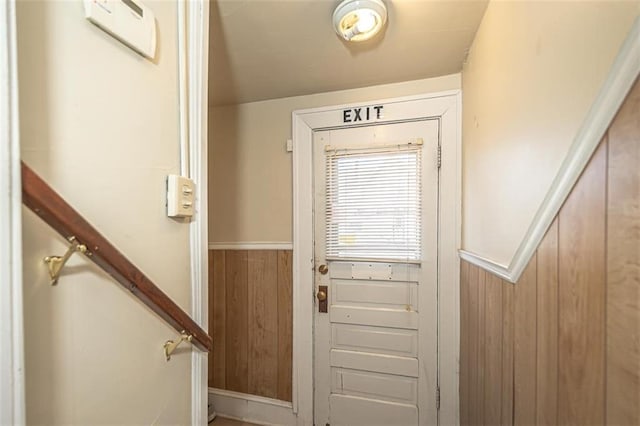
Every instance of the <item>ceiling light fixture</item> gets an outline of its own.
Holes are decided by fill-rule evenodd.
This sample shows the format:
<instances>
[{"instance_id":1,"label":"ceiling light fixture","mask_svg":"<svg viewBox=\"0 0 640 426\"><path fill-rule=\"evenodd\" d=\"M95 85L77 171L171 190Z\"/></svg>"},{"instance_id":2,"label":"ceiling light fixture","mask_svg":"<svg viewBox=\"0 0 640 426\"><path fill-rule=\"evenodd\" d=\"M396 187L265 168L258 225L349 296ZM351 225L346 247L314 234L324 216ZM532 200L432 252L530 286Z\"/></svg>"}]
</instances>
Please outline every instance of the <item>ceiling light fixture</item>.
<instances>
[{"instance_id":1,"label":"ceiling light fixture","mask_svg":"<svg viewBox=\"0 0 640 426\"><path fill-rule=\"evenodd\" d=\"M382 0L343 0L336 8L333 14L333 21L335 29L338 35L348 41L361 41L368 40L379 32L385 24L387 19L387 10Z\"/></svg>"}]
</instances>

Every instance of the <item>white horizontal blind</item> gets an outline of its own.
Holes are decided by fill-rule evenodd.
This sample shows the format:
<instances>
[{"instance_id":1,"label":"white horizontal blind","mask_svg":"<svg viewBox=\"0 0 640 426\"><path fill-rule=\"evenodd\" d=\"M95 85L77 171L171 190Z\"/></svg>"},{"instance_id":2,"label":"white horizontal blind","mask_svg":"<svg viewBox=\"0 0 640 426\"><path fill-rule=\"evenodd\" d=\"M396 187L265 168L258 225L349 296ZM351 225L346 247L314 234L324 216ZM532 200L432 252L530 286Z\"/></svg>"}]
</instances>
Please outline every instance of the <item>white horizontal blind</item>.
<instances>
[{"instance_id":1,"label":"white horizontal blind","mask_svg":"<svg viewBox=\"0 0 640 426\"><path fill-rule=\"evenodd\" d=\"M326 152L326 259L361 259L420 262L421 258L421 145L406 145L388 149Z\"/></svg>"}]
</instances>

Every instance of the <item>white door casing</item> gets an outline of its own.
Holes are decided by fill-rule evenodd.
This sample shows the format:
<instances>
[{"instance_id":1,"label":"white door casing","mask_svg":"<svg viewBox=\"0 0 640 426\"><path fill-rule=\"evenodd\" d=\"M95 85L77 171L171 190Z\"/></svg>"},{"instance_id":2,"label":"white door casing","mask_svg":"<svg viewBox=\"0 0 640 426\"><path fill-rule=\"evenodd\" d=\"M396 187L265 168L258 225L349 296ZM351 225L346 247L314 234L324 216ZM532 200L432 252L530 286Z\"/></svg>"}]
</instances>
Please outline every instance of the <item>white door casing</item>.
<instances>
[{"instance_id":1,"label":"white door casing","mask_svg":"<svg viewBox=\"0 0 640 426\"><path fill-rule=\"evenodd\" d=\"M316 425L424 425L437 423L436 397L437 379L437 230L439 121L434 119L314 132L314 208L315 273L316 293L321 285L328 288L328 313L320 313L316 303L314 327L314 420ZM325 214L327 167L326 162L328 146L332 150L350 150L344 160L352 162L359 152L362 160L373 157L378 165L382 153L372 154L371 149L395 152L402 155L420 150L421 203L420 262L380 260L381 254L371 260L327 260ZM406 195L396 189L396 195L386 194L399 202ZM320 264L328 265L328 273L322 275L318 270ZM379 179L380 168L369 177L372 183ZM381 186L375 193L386 192Z\"/></svg>"},{"instance_id":2,"label":"white door casing","mask_svg":"<svg viewBox=\"0 0 640 426\"><path fill-rule=\"evenodd\" d=\"M188 69L179 72L181 97L181 113L187 112L188 123L180 122L188 127L187 140L181 140L181 156L182 172L186 172L185 167L189 170L189 174L196 184L196 196L195 215L189 224L191 284L191 316L204 330L208 330L208 246L207 153L208 140L207 135L208 100L206 95L208 79L208 54L209 2L202 0L192 0L185 5L182 1L177 4L178 10L182 12L187 11L186 16L178 16L180 26L186 24L188 46L186 50L184 41L179 45L180 67L185 60ZM208 353L192 347L191 358L192 363L191 374L191 425L206 425L208 421L208 385L207 381ZM187 103L189 107L183 112Z\"/></svg>"},{"instance_id":3,"label":"white door casing","mask_svg":"<svg viewBox=\"0 0 640 426\"><path fill-rule=\"evenodd\" d=\"M0 3L0 339L2 346L0 353L0 424L25 425L24 360L22 277L21 212L21 180L18 105L18 87L16 45L15 0L8 0Z\"/></svg>"},{"instance_id":4,"label":"white door casing","mask_svg":"<svg viewBox=\"0 0 640 426\"><path fill-rule=\"evenodd\" d=\"M437 286L439 306L437 314L438 330L438 381L440 392L440 409L437 414L439 424L455 424L459 423L458 404L459 329L459 259L457 253L460 243L461 205L461 94L459 90L374 101L353 105L343 105L296 111L292 113L294 210L293 215L293 302L293 411L297 416L297 424L313 425L313 318L315 295L313 253L313 132L319 130L425 119L436 119L440 122L441 161L438 218L438 264L439 278ZM382 115L371 114L370 119L360 123L345 123L345 110L352 110L349 118L354 119L353 109L368 107L383 106ZM361 118L366 115L361 111Z\"/></svg>"}]
</instances>

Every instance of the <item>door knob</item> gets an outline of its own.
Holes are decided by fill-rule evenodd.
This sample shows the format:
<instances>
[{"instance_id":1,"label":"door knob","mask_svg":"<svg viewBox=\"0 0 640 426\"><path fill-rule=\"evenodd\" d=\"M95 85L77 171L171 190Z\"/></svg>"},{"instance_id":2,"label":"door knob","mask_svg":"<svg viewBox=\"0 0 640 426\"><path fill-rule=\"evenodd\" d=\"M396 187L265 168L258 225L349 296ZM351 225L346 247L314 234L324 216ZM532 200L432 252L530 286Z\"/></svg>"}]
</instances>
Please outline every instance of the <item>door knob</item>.
<instances>
[{"instance_id":1,"label":"door knob","mask_svg":"<svg viewBox=\"0 0 640 426\"><path fill-rule=\"evenodd\" d=\"M318 270L322 275L326 275L328 271L328 266L325 264L323 264L319 266Z\"/></svg>"},{"instance_id":2,"label":"door knob","mask_svg":"<svg viewBox=\"0 0 640 426\"><path fill-rule=\"evenodd\" d=\"M327 313L328 311L328 286L324 285L320 285L317 292L316 296L318 300L318 311L322 313Z\"/></svg>"},{"instance_id":3,"label":"door knob","mask_svg":"<svg viewBox=\"0 0 640 426\"><path fill-rule=\"evenodd\" d=\"M319 301L324 301L328 298L327 297L326 291L322 290L321 290L317 292L317 297Z\"/></svg>"}]
</instances>

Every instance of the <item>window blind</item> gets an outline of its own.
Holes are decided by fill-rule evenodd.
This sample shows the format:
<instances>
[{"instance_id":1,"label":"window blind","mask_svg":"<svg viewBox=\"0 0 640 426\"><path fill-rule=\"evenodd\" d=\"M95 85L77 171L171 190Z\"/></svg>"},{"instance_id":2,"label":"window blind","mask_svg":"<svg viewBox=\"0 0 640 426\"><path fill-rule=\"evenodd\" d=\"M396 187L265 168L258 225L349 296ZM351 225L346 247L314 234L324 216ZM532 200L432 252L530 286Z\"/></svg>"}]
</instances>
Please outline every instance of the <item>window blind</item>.
<instances>
[{"instance_id":1,"label":"window blind","mask_svg":"<svg viewBox=\"0 0 640 426\"><path fill-rule=\"evenodd\" d=\"M378 260L420 262L421 258L421 145L406 145L382 150L332 151L326 153L326 259Z\"/></svg>"}]
</instances>

